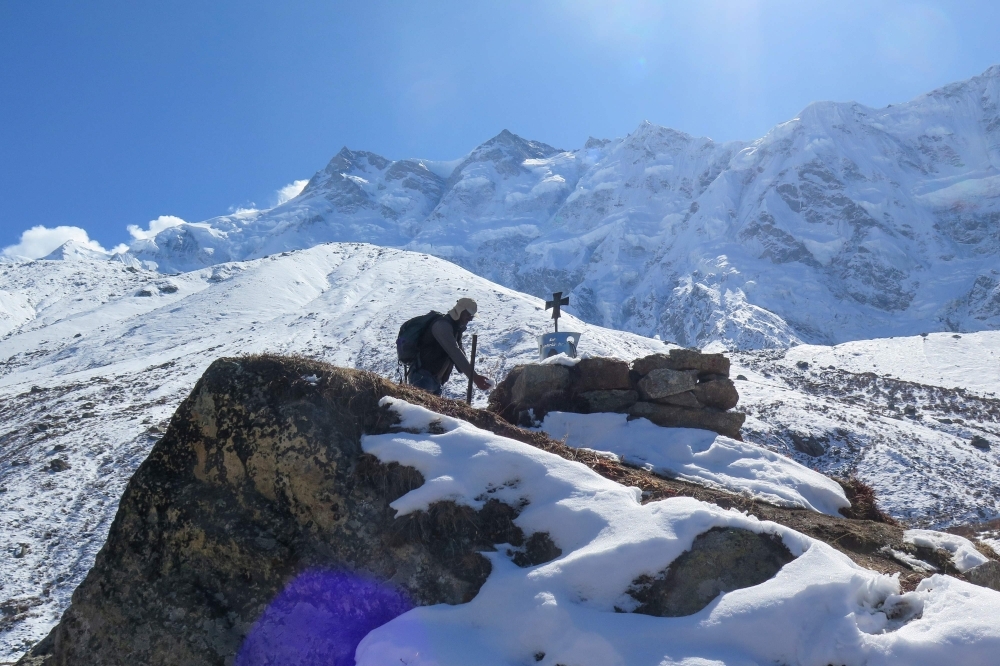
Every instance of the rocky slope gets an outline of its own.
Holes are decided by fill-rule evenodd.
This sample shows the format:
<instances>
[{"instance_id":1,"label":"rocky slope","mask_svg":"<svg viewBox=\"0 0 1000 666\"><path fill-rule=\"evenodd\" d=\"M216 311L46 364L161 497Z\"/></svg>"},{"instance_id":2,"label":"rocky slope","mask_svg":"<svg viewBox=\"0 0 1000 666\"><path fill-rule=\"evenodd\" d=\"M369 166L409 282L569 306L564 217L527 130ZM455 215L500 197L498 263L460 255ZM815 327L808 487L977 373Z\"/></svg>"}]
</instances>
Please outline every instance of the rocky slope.
<instances>
[{"instance_id":1,"label":"rocky slope","mask_svg":"<svg viewBox=\"0 0 1000 666\"><path fill-rule=\"evenodd\" d=\"M343 371L313 363L264 358L256 360L222 360L212 365L171 420L170 426L128 484L105 545L59 626L34 654L48 654L44 664L215 664L232 658L266 605L295 575L312 570L345 570L391 584L402 594L375 599L367 612L393 616L415 604L462 603L476 595L490 569L477 552L498 543L524 544L525 536L511 522L513 508L491 505L479 513L444 504L425 514L397 521L389 503L424 481L417 472L362 456L360 434L385 431L394 421L377 401L389 392L420 400L415 391L393 385L372 374ZM345 656L331 655L338 664Z\"/></svg>"},{"instance_id":2,"label":"rocky slope","mask_svg":"<svg viewBox=\"0 0 1000 666\"><path fill-rule=\"evenodd\" d=\"M889 548L933 559L940 568L958 575L946 554L905 544L901 527L749 503L746 498L662 478L567 448L539 433L523 431L488 413L388 382L374 374L343 369L303 359L260 356L214 362L171 419L169 427L127 485L106 542L57 627L19 663L34 666L64 664L265 664L278 656L300 663L353 663L354 649L367 633L416 605L467 603L477 596L499 561L481 555L502 543L514 567L533 568L559 558L570 544L565 529L555 534L529 529L528 511L545 497L532 484L527 448L512 448L521 476L504 487L526 494L516 501L500 487L487 491L472 505L459 494L404 510L403 499L443 481L387 459L376 443L384 432L420 439L454 430L456 416L475 426L552 452L540 455L552 476L556 457L573 458L608 478L640 487L646 501L692 496L725 506L740 507L829 543L858 562L882 572L903 571L909 589L925 576L886 554ZM702 609L718 592L763 583L804 550L790 531L764 529L781 537L757 545L753 534L763 529L736 513L725 531L710 537L715 566L700 541L668 578L656 578L655 562L644 562L628 593L636 600L634 612L661 616L688 615ZM437 420L418 427L411 413L391 410L382 397L391 395L437 411ZM727 557L744 564L750 578L713 579ZM693 592L701 579L719 586L700 602ZM478 481L472 468L457 480L473 489ZM590 522L594 519L569 513L562 520ZM878 605L899 603L880 598Z\"/></svg>"},{"instance_id":3,"label":"rocky slope","mask_svg":"<svg viewBox=\"0 0 1000 666\"><path fill-rule=\"evenodd\" d=\"M116 262L83 260L0 263L0 319L7 315L13 329L0 339L0 608L0 659L14 659L48 632L69 604L69 595L86 574L106 536L125 485L166 428L170 416L217 357L264 351L305 355L394 378L398 372L391 350L400 322L431 307L448 307L458 296L475 296L483 313L469 330L479 334L480 369L499 382L515 366L538 358L534 336L552 326L539 300L496 285L446 262L426 255L355 244L333 244L253 261L225 264L178 275L164 275ZM742 432L746 445L727 444L734 455L745 456L749 449L787 462L787 456L831 476L857 476L874 487L882 509L914 526L942 528L995 517L1000 511L1000 421L995 408L999 333L989 331L957 337L947 334L734 354L732 373L747 420ZM568 315L562 324L582 331L581 353L630 360L672 348L661 341L587 325ZM465 385L454 379L445 390L464 397ZM971 445L975 436L992 443L988 451ZM797 449L796 440L813 444L812 454Z\"/></svg>"},{"instance_id":4,"label":"rocky slope","mask_svg":"<svg viewBox=\"0 0 1000 666\"><path fill-rule=\"evenodd\" d=\"M431 308L448 309L458 297L473 295L485 315L471 325L469 333L479 333L480 371L499 377L508 366L537 357L536 335L552 327L538 300L492 284L449 263L429 256L357 244L336 244L169 277L110 261L39 261L0 264L1 289L16 305L17 329L0 339L0 606L11 609L0 617L0 660L15 658L50 630L68 604L70 594L89 569L106 536L125 485L167 427L168 419L211 363L220 356L254 352L302 354L398 378L393 345L400 323ZM633 358L664 348L662 342L589 326L568 315L562 322L583 332L589 353ZM456 378L445 387L450 396L465 396L465 385Z\"/></svg>"},{"instance_id":5,"label":"rocky slope","mask_svg":"<svg viewBox=\"0 0 1000 666\"><path fill-rule=\"evenodd\" d=\"M699 346L718 340L730 348L780 347L799 341L822 343L925 332L997 329L1000 324L1000 275L995 267L1000 246L1000 65L970 80L946 86L906 103L875 110L855 103L816 103L754 142L721 143L646 123L621 140L591 140L580 150L562 150L503 131L455 163L388 159L369 152L344 149L293 200L268 211L248 211L174 227L132 244L131 255L165 272L182 271L335 241L360 241L421 251L449 259L497 283L539 296L558 290L573 294L571 311L588 322Z\"/></svg>"}]
</instances>

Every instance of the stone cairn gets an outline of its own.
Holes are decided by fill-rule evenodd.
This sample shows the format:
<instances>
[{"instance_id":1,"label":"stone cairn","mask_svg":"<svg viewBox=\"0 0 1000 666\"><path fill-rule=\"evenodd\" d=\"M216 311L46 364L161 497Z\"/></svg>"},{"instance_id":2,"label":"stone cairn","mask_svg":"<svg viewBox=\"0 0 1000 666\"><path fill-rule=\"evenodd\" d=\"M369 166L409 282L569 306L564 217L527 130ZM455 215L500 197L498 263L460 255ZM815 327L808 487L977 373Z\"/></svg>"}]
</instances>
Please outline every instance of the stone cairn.
<instances>
[{"instance_id":1,"label":"stone cairn","mask_svg":"<svg viewBox=\"0 0 1000 666\"><path fill-rule=\"evenodd\" d=\"M745 414L730 410L738 404L739 395L729 376L730 360L721 354L705 354L690 349L673 349L667 354L656 354L637 359L631 363L611 358L586 358L571 366L555 364L533 364L516 366L491 394L488 408L515 425L529 426L551 411L582 413L614 412L628 414L630 419L645 418L659 426L706 429L739 440Z\"/></svg>"}]
</instances>

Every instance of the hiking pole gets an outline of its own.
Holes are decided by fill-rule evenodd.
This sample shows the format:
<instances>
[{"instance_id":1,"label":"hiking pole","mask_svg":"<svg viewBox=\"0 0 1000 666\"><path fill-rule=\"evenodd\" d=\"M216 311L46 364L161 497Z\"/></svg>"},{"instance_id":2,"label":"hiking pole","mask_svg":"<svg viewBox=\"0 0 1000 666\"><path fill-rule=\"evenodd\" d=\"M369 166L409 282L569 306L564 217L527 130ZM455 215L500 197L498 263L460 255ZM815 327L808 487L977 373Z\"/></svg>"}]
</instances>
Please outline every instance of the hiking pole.
<instances>
[{"instance_id":1,"label":"hiking pole","mask_svg":"<svg viewBox=\"0 0 1000 666\"><path fill-rule=\"evenodd\" d=\"M470 356L471 376L468 382L466 401L468 405L471 405L473 394L473 379L475 376L475 366L477 343L477 335L473 334L472 339L471 351Z\"/></svg>"}]
</instances>

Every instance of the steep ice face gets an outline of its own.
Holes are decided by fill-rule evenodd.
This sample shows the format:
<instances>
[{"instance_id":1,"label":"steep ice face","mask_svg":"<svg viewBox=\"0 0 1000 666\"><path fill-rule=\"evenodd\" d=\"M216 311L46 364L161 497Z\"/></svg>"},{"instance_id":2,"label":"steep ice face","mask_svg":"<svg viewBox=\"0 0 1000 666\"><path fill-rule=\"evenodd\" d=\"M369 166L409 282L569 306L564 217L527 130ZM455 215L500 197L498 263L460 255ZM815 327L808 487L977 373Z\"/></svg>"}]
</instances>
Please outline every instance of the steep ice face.
<instances>
[{"instance_id":1,"label":"steep ice face","mask_svg":"<svg viewBox=\"0 0 1000 666\"><path fill-rule=\"evenodd\" d=\"M393 220L412 218L422 219L430 212L442 193L443 179L418 160L402 160L393 162L374 153L350 150L345 147L331 161L324 170L313 176L298 198L304 200L319 196L329 202L340 213L346 216L355 216L366 213L377 213L381 216Z\"/></svg>"},{"instance_id":2,"label":"steep ice face","mask_svg":"<svg viewBox=\"0 0 1000 666\"><path fill-rule=\"evenodd\" d=\"M256 258L290 250L301 249L339 239L384 238L387 245L405 245L416 230L414 226L431 212L441 196L444 179L420 160L402 160L394 162L373 153L343 148L330 162L325 169L315 174L298 196L270 210L244 210L198 223L187 223L164 230L151 239L134 241L129 251L135 258L164 272L184 272L231 261Z\"/></svg>"},{"instance_id":3,"label":"steep ice face","mask_svg":"<svg viewBox=\"0 0 1000 666\"><path fill-rule=\"evenodd\" d=\"M718 143L644 122L623 140L589 140L580 150L564 151L503 131L451 166L420 160L392 161L372 153L343 149L294 199L271 210L243 212L164 230L152 240L134 242L131 254L166 271L187 270L335 241L357 241L416 250L445 258L491 280L527 293L570 292L572 311L586 321L693 345L716 342L731 348L757 348L914 334L930 330L980 330L1000 327L1000 281L994 271L1000 249L1000 66L977 77L936 90L904 104L875 109L852 103L815 103L753 143Z\"/></svg>"},{"instance_id":4,"label":"steep ice face","mask_svg":"<svg viewBox=\"0 0 1000 666\"><path fill-rule=\"evenodd\" d=\"M469 265L479 260L479 273L487 277L506 269L506 254L521 253L525 244L543 233L543 227L571 190L583 169L577 156L538 142L528 141L506 130L473 150L454 170L446 182L442 197L410 243L407 249L424 250Z\"/></svg>"}]
</instances>

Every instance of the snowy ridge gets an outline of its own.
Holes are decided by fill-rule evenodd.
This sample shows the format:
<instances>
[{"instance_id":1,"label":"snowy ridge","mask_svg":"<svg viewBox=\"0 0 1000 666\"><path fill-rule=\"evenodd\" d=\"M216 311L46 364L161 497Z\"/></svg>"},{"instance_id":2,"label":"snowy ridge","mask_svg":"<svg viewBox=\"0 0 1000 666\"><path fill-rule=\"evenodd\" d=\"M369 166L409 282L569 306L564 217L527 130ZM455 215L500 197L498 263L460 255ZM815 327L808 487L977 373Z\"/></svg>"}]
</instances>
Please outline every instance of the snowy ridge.
<instances>
[{"instance_id":1,"label":"snowy ridge","mask_svg":"<svg viewBox=\"0 0 1000 666\"><path fill-rule=\"evenodd\" d=\"M513 663L631 665L812 664L935 665L953 660L965 664L988 664L1000 646L1000 634L992 618L1000 608L1000 593L939 575L924 580L914 592L900 594L898 579L862 569L831 547L781 526L685 497L641 504L638 490L610 482L584 466L399 400L385 399L401 415L405 427L425 434L404 433L364 437L363 448L383 461L416 467L427 481L392 504L400 515L429 506L433 501L450 500L478 508L485 494L524 508L515 522L527 533L547 531L563 553L553 561L526 569L515 566L502 552L486 553L493 567L489 578L472 602L455 606L439 605L414 609L368 634L355 653L359 664L509 664ZM779 535L795 559L762 584L725 593L693 616L666 619L613 611L634 609L638 603L625 592L638 575L655 575L691 546L695 536L713 527L732 527ZM432 421L444 432L427 434Z\"/></svg>"},{"instance_id":2,"label":"snowy ridge","mask_svg":"<svg viewBox=\"0 0 1000 666\"><path fill-rule=\"evenodd\" d=\"M221 264L171 276L115 262L90 259L0 263L0 301L10 329L0 337L0 444L0 601L15 600L20 609L0 633L0 658L18 655L53 625L102 544L125 483L165 429L167 420L211 362L218 357L265 351L313 356L341 366L372 370L392 379L398 374L392 347L400 323L412 315L450 307L459 296L473 296L481 308L468 333L479 333L479 370L498 380L514 365L537 357L535 335L552 327L541 300L497 285L436 257L361 244L331 244L250 261ZM1000 515L999 416L990 416L996 399L967 393L960 405L964 422L944 424L935 419L945 414L921 394L912 398L927 417L917 421L903 415L901 401L892 409L866 385L844 393L845 378L865 376L842 370L835 389L825 389L815 358L857 358L839 348L800 347L786 351L735 354L732 375L745 374L750 381L738 381L742 408L750 412L744 437L770 451L748 446L737 452L749 469L775 461L775 469L796 470L799 481L771 476L771 493L793 499L795 492L820 509L823 482L771 453L778 452L826 473L855 473L874 485L885 509L924 528ZM943 379L950 392L954 377L975 375L981 350L1000 349L1000 333L986 332L974 336L927 338L940 351L932 368L906 350L910 339L881 342L863 348L883 372L935 383L939 369L965 363ZM582 331L581 352L629 360L666 349L662 341L591 326L567 314L561 328ZM833 435L819 458L802 453L786 438L789 432ZM682 460L664 461L644 452L646 463L708 483ZM731 467L725 480L713 470L715 483L738 490L745 481ZM974 432L997 444L987 452L968 445ZM465 383L456 378L445 388L452 397L464 396ZM807 351L814 368L798 370L798 351Z\"/></svg>"},{"instance_id":3,"label":"snowy ridge","mask_svg":"<svg viewBox=\"0 0 1000 666\"><path fill-rule=\"evenodd\" d=\"M779 347L800 342L825 344L936 331L996 330L1000 323L1000 77L1000 66L900 105L875 109L852 103L817 102L754 142L717 143L645 122L624 139L588 141L583 149L563 151L504 131L452 165L414 159L393 161L369 152L344 149L313 177L299 196L269 211L248 211L173 227L132 244L129 255L165 271L184 271L332 241L359 241L416 250L448 259L504 286L538 295L558 290L571 293L571 311L587 322L699 346L716 341L731 349Z\"/></svg>"}]
</instances>

